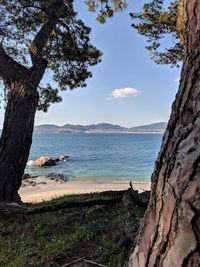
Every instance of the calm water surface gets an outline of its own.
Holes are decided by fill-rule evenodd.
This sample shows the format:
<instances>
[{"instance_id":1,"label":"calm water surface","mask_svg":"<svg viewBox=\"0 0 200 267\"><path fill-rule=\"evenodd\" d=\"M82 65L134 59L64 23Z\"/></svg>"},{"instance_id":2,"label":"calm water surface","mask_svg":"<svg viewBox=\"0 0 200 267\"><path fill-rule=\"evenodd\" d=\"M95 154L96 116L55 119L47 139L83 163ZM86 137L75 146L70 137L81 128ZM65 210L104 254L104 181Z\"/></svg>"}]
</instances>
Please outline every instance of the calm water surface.
<instances>
[{"instance_id":1,"label":"calm water surface","mask_svg":"<svg viewBox=\"0 0 200 267\"><path fill-rule=\"evenodd\" d=\"M32 160L41 155L51 156L70 155L70 161L60 163L56 166L39 168L28 166L26 172L33 174L45 175L52 172L67 174L72 179L93 179L114 180L131 179L149 181L160 146L162 138L162 134L84 134L80 133L76 134L64 133L38 133L34 135L32 147L29 159Z\"/></svg>"}]
</instances>

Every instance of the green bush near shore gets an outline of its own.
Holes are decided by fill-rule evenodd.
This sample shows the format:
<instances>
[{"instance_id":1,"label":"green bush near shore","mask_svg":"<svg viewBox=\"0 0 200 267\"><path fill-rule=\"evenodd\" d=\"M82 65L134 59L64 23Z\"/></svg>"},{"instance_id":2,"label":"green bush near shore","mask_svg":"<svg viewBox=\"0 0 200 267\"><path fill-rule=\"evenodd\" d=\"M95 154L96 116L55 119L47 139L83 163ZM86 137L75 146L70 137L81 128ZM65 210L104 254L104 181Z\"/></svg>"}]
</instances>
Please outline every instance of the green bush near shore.
<instances>
[{"instance_id":1,"label":"green bush near shore","mask_svg":"<svg viewBox=\"0 0 200 267\"><path fill-rule=\"evenodd\" d=\"M126 213L121 202L115 205L99 206L95 206L88 208L71 208L58 211L34 215L12 215L1 218L0 225L0 266L5 267L23 267L31 266L38 267L42 266L49 267L56 267L82 257L110 266L117 267L123 266L127 252L127 248L119 246L118 242L122 234L126 218ZM64 201L73 201L92 200L102 198L102 194L94 193L96 194L90 194L67 196L55 199L51 201L37 204L31 204L28 206L36 206L54 204ZM138 221L142 215L138 210ZM111 197L105 194L104 199Z\"/></svg>"}]
</instances>

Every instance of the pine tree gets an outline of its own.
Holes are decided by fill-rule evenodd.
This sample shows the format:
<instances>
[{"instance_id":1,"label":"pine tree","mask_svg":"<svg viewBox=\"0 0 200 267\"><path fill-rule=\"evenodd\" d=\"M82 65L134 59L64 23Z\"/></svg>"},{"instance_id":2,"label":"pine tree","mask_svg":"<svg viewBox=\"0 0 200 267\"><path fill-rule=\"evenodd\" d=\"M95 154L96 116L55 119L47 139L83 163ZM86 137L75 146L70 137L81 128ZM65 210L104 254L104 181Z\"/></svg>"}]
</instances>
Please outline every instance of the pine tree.
<instances>
[{"instance_id":1,"label":"pine tree","mask_svg":"<svg viewBox=\"0 0 200 267\"><path fill-rule=\"evenodd\" d=\"M100 62L101 53L94 46L90 44L89 34L90 30L81 20L77 19L76 14L73 8L73 0L12 0L8 1L4 0L0 0L0 78L4 87L6 102L6 108L2 134L0 141L0 201L20 201L18 191L27 161L31 145L35 114L37 109L46 111L51 103L58 102L62 100L59 95L59 91L85 86L85 82L87 78L91 77L91 73L87 68ZM52 78L57 85L54 89L49 83L45 84L42 80L46 70L51 70Z\"/></svg>"}]
</instances>

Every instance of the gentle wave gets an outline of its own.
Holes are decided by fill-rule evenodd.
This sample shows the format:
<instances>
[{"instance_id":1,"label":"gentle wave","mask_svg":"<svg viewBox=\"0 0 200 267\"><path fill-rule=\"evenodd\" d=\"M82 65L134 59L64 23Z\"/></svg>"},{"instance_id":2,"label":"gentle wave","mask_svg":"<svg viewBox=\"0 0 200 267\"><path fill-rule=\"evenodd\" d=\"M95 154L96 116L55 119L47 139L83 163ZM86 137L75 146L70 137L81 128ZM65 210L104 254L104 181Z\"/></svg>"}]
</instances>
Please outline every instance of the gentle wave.
<instances>
[{"instance_id":1,"label":"gentle wave","mask_svg":"<svg viewBox=\"0 0 200 267\"><path fill-rule=\"evenodd\" d=\"M33 160L29 160L27 163L27 166L32 166Z\"/></svg>"}]
</instances>

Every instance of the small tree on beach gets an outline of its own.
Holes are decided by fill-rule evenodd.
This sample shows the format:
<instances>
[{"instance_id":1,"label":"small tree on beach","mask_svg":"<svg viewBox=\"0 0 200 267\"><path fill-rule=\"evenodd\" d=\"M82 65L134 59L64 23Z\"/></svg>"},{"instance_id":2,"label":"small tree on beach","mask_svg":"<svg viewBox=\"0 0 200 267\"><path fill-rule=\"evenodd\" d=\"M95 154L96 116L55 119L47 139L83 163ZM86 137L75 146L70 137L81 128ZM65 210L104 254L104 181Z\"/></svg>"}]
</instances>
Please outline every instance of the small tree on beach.
<instances>
[{"instance_id":1,"label":"small tree on beach","mask_svg":"<svg viewBox=\"0 0 200 267\"><path fill-rule=\"evenodd\" d=\"M87 68L100 62L101 53L90 42L89 36L90 28L86 27L83 22L76 17L76 13L73 8L73 0L53 0L49 1L31 0L0 0L0 78L4 88L4 93L6 101L6 108L2 134L0 141L0 201L19 201L18 191L27 161L31 145L35 114L37 109L46 111L51 103L58 102L62 100L59 95L59 91L85 86L87 77L91 77L91 73ZM52 78L58 85L54 88L48 83L41 82L46 70L51 70Z\"/></svg>"},{"instance_id":2,"label":"small tree on beach","mask_svg":"<svg viewBox=\"0 0 200 267\"><path fill-rule=\"evenodd\" d=\"M136 240L126 264L127 267L182 267L186 266L196 267L200 266L200 240L199 236L200 230L200 117L200 6L200 0L181 0L172 2L168 10L163 9L164 0L154 0L144 5L143 12L131 15L135 21L133 25L139 32L139 33L148 37L150 44L148 47L156 63L169 64L177 65L180 60L183 60L179 89L172 107L171 115L163 139L162 145L156 162L154 171L152 175L151 195L148 207L141 227ZM114 3L123 1L96 1L104 4L103 7L96 4L93 9L97 10L100 6L100 11L99 15L101 18L103 12L103 23L108 16L106 12ZM163 51L160 42L165 34L171 34L174 40L174 46ZM88 2L96 2L92 0Z\"/></svg>"}]
</instances>

